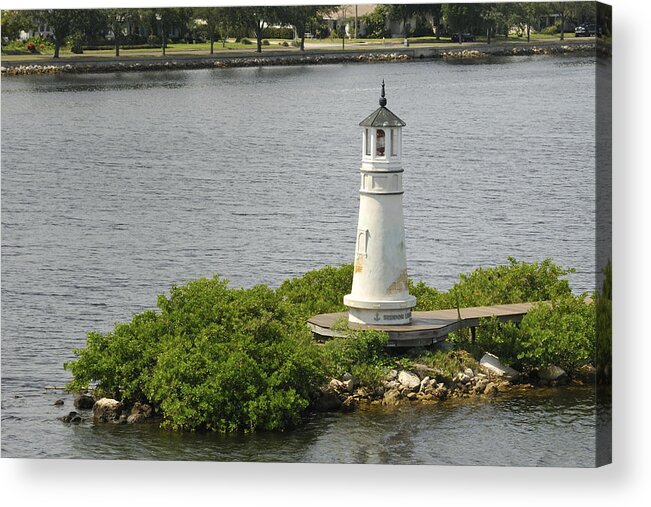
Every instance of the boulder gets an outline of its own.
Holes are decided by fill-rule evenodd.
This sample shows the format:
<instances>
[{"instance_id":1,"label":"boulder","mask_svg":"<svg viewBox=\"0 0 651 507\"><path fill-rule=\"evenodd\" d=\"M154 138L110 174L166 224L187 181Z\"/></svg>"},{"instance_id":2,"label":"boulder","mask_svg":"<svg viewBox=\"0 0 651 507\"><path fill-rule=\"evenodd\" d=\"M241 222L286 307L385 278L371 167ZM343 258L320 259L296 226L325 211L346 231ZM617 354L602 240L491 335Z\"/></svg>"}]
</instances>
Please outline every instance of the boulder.
<instances>
[{"instance_id":1,"label":"boulder","mask_svg":"<svg viewBox=\"0 0 651 507\"><path fill-rule=\"evenodd\" d=\"M342 402L339 397L334 394L330 392L326 392L315 401L314 409L319 412L325 412L336 411L341 408Z\"/></svg>"},{"instance_id":2,"label":"boulder","mask_svg":"<svg viewBox=\"0 0 651 507\"><path fill-rule=\"evenodd\" d=\"M95 399L91 395L85 394L78 394L74 400L74 407L80 409L92 409L95 403Z\"/></svg>"},{"instance_id":3,"label":"boulder","mask_svg":"<svg viewBox=\"0 0 651 507\"><path fill-rule=\"evenodd\" d=\"M122 409L122 405L118 400L107 398L102 398L96 402L93 407L93 417L95 422L115 422L119 420Z\"/></svg>"},{"instance_id":4,"label":"boulder","mask_svg":"<svg viewBox=\"0 0 651 507\"><path fill-rule=\"evenodd\" d=\"M420 387L421 380L418 376L408 371L402 370L398 376L398 382L403 386L408 389L414 389Z\"/></svg>"},{"instance_id":5,"label":"boulder","mask_svg":"<svg viewBox=\"0 0 651 507\"><path fill-rule=\"evenodd\" d=\"M387 375L386 380L388 382L394 381L397 379L398 375L398 371L394 369L395 370L391 370Z\"/></svg>"},{"instance_id":6,"label":"boulder","mask_svg":"<svg viewBox=\"0 0 651 507\"><path fill-rule=\"evenodd\" d=\"M486 352L480 361L480 366L487 372L494 375L511 379L515 379L520 376L519 372L508 366L504 365L500 362L498 357Z\"/></svg>"},{"instance_id":7,"label":"boulder","mask_svg":"<svg viewBox=\"0 0 651 507\"><path fill-rule=\"evenodd\" d=\"M484 390L484 395L491 396L495 396L499 394L499 390L496 384L492 382L491 382L486 385L486 386Z\"/></svg>"},{"instance_id":8,"label":"boulder","mask_svg":"<svg viewBox=\"0 0 651 507\"><path fill-rule=\"evenodd\" d=\"M53 405L56 406L62 406L64 404L64 400L63 399L59 399L55 401Z\"/></svg>"},{"instance_id":9,"label":"boulder","mask_svg":"<svg viewBox=\"0 0 651 507\"><path fill-rule=\"evenodd\" d=\"M345 389L343 382L342 382L335 378L331 379L328 385L328 390L338 392L336 391L341 391Z\"/></svg>"},{"instance_id":10,"label":"boulder","mask_svg":"<svg viewBox=\"0 0 651 507\"><path fill-rule=\"evenodd\" d=\"M426 376L426 377L422 379L420 383L419 392L421 392L425 390L430 384L430 380L431 380L429 376Z\"/></svg>"},{"instance_id":11,"label":"boulder","mask_svg":"<svg viewBox=\"0 0 651 507\"><path fill-rule=\"evenodd\" d=\"M567 378L567 374L563 369L555 365L551 365L538 371L538 375L540 379L549 382L559 381L563 379L563 377Z\"/></svg>"},{"instance_id":12,"label":"boulder","mask_svg":"<svg viewBox=\"0 0 651 507\"><path fill-rule=\"evenodd\" d=\"M470 368L466 368L464 371L464 373L467 377L472 378L476 377L475 376L475 372Z\"/></svg>"},{"instance_id":13,"label":"boulder","mask_svg":"<svg viewBox=\"0 0 651 507\"><path fill-rule=\"evenodd\" d=\"M82 420L80 416L77 412L73 411L72 410L69 414L61 418L62 422L77 424L81 422Z\"/></svg>"},{"instance_id":14,"label":"boulder","mask_svg":"<svg viewBox=\"0 0 651 507\"><path fill-rule=\"evenodd\" d=\"M352 393L354 389L355 385L353 379L350 379L343 382L343 387L347 392Z\"/></svg>"},{"instance_id":15,"label":"boulder","mask_svg":"<svg viewBox=\"0 0 651 507\"><path fill-rule=\"evenodd\" d=\"M355 399L351 396L350 396L345 399L341 405L341 407L342 411L347 412L353 411L355 408L357 403Z\"/></svg>"},{"instance_id":16,"label":"boulder","mask_svg":"<svg viewBox=\"0 0 651 507\"><path fill-rule=\"evenodd\" d=\"M129 423L127 424L141 423L145 421L152 416L153 408L148 404L136 402L131 409L129 415L123 414L120 418L120 422Z\"/></svg>"},{"instance_id":17,"label":"boulder","mask_svg":"<svg viewBox=\"0 0 651 507\"><path fill-rule=\"evenodd\" d=\"M390 406L394 406L400 404L401 400L402 400L402 396L399 391L395 390L390 390L385 393L382 402L383 405Z\"/></svg>"}]
</instances>

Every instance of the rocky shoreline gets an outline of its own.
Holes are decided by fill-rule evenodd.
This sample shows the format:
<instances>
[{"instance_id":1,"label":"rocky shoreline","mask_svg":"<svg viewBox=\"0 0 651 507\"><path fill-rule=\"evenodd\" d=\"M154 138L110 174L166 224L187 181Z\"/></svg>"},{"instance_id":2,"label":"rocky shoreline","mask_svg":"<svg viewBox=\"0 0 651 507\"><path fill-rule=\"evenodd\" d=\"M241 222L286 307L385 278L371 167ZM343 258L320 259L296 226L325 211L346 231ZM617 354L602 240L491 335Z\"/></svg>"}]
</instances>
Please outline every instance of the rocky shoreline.
<instances>
[{"instance_id":1,"label":"rocky shoreline","mask_svg":"<svg viewBox=\"0 0 651 507\"><path fill-rule=\"evenodd\" d=\"M475 368L467 368L458 372L451 378L441 371L426 365L415 363L410 369L392 369L378 386L362 385L351 373L346 373L340 378L331 378L327 384L321 388L312 408L313 412L348 412L370 406L396 407L405 404L435 404L451 399L475 398L479 397L492 398L515 389L533 389L537 387L556 387L570 384L579 385L595 382L595 368L587 367L573 376L571 380L565 371L554 365L538 372L533 376L526 377L509 367L501 364L496 356L486 353ZM95 424L135 424L162 421L162 416L149 404L138 402L127 404L111 398L96 398L93 392L77 394L74 399L75 410L60 418L64 423L77 424L91 420ZM63 400L57 400L54 404L60 407L64 404ZM92 410L92 418L87 414Z\"/></svg>"},{"instance_id":2,"label":"rocky shoreline","mask_svg":"<svg viewBox=\"0 0 651 507\"><path fill-rule=\"evenodd\" d=\"M569 54L610 54L610 45L589 41L578 43L566 43L556 42L550 43L507 45L471 45L467 47L416 47L400 49L363 51L280 54L276 53L211 57L171 57L165 58L155 57L143 59L123 60L95 61L54 62L29 64L24 62L4 62L0 68L0 72L3 76L62 73L102 73L200 69L272 66L307 65L350 63L398 62L419 59L450 59L483 58L498 56L552 55Z\"/></svg>"},{"instance_id":3,"label":"rocky shoreline","mask_svg":"<svg viewBox=\"0 0 651 507\"><path fill-rule=\"evenodd\" d=\"M334 378L321 389L321 395L314 407L317 412L338 411L350 411L359 406L368 405L397 406L403 404L419 403L430 404L456 398L495 397L514 388L556 387L570 384L581 385L595 382L596 369L588 366L570 379L567 373L557 366L551 366L538 372L533 376L526 377L509 367L501 364L496 356L486 353L476 368L467 368L458 372L450 379L441 371L423 364L416 364L410 369L395 369L390 371L380 385L372 387L359 384L353 376L347 373L340 378Z\"/></svg>"}]
</instances>

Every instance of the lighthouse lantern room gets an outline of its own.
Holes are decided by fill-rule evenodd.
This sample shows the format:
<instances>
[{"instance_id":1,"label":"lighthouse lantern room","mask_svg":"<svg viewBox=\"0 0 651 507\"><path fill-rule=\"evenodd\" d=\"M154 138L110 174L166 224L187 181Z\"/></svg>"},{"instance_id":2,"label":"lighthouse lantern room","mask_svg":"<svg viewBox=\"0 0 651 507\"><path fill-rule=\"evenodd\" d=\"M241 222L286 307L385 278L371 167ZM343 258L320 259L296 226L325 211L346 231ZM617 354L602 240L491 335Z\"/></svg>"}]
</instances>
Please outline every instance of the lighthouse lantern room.
<instances>
[{"instance_id":1,"label":"lighthouse lantern room","mask_svg":"<svg viewBox=\"0 0 651 507\"><path fill-rule=\"evenodd\" d=\"M362 130L362 162L360 172L360 199L352 291L344 297L344 303L349 309L349 321L353 323L379 325L402 325L411 323L411 309L416 305L416 298L408 294L406 253L402 199L403 194L401 157L402 153L402 129L406 124L386 107L385 86L383 80L379 108L360 123Z\"/></svg>"}]
</instances>

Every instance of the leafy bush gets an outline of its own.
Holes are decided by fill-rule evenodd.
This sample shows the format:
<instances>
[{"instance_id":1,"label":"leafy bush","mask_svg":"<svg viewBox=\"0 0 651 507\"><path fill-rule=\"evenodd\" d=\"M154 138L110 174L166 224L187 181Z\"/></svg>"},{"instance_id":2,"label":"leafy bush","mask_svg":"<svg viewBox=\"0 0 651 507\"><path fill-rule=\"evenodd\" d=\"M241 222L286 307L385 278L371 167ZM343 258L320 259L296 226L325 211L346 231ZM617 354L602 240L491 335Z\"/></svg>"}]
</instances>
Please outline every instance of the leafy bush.
<instances>
[{"instance_id":1,"label":"leafy bush","mask_svg":"<svg viewBox=\"0 0 651 507\"><path fill-rule=\"evenodd\" d=\"M262 45L270 45L270 44L269 40L265 39L263 40L262 41Z\"/></svg>"},{"instance_id":2,"label":"leafy bush","mask_svg":"<svg viewBox=\"0 0 651 507\"><path fill-rule=\"evenodd\" d=\"M79 32L74 32L68 39L68 43L70 47L70 51L75 54L83 54L83 46L85 42L85 37L83 33Z\"/></svg>"},{"instance_id":3,"label":"leafy bush","mask_svg":"<svg viewBox=\"0 0 651 507\"><path fill-rule=\"evenodd\" d=\"M500 357L502 361L523 372L529 372L543 368L553 364L562 368L570 375L583 365L594 364L596 339L595 332L595 308L593 303L586 303L585 296L564 295L548 303L538 303L524 317L519 326L513 322L501 323L495 318L484 320L478 329L476 345L480 354L490 352Z\"/></svg>"},{"instance_id":4,"label":"leafy bush","mask_svg":"<svg viewBox=\"0 0 651 507\"><path fill-rule=\"evenodd\" d=\"M353 264L345 264L338 268L327 266L321 269L311 271L300 277L289 280L285 280L277 290L278 295L295 307L301 319L307 320L310 316L323 313L343 312L347 309L343 304L343 297L350 292L352 286Z\"/></svg>"},{"instance_id":5,"label":"leafy bush","mask_svg":"<svg viewBox=\"0 0 651 507\"><path fill-rule=\"evenodd\" d=\"M541 30L540 33L548 35L554 35L558 33L559 31L559 27L555 25L551 25L551 26L546 27Z\"/></svg>"},{"instance_id":6,"label":"leafy bush","mask_svg":"<svg viewBox=\"0 0 651 507\"><path fill-rule=\"evenodd\" d=\"M351 331L346 337L334 338L326 342L323 348L323 355L327 374L334 377L339 377L348 372L352 374L371 374L372 367L382 367L386 361L387 357L384 349L388 340L388 335L380 331Z\"/></svg>"},{"instance_id":7,"label":"leafy bush","mask_svg":"<svg viewBox=\"0 0 651 507\"><path fill-rule=\"evenodd\" d=\"M298 40L292 40L291 42L291 46L294 47L300 47L300 41Z\"/></svg>"},{"instance_id":8,"label":"leafy bush","mask_svg":"<svg viewBox=\"0 0 651 507\"><path fill-rule=\"evenodd\" d=\"M268 38L273 39L294 39L294 32L293 28L285 27L268 27L264 29L264 33Z\"/></svg>"},{"instance_id":9,"label":"leafy bush","mask_svg":"<svg viewBox=\"0 0 651 507\"><path fill-rule=\"evenodd\" d=\"M246 38L242 38L239 42L244 45L248 45L252 44L252 41L250 39Z\"/></svg>"},{"instance_id":10,"label":"leafy bush","mask_svg":"<svg viewBox=\"0 0 651 507\"><path fill-rule=\"evenodd\" d=\"M572 294L567 279L560 278L575 271L571 269L564 269L552 263L550 259L532 263L518 262L512 257L508 257L509 264L488 268L479 268L468 274L460 274L460 281L456 283L448 293L448 307L464 307L505 304L533 301L551 300L560 296Z\"/></svg>"},{"instance_id":11,"label":"leafy bush","mask_svg":"<svg viewBox=\"0 0 651 507\"><path fill-rule=\"evenodd\" d=\"M144 399L151 402L163 412L166 426L185 430L206 429L224 431L265 429L280 430L293 426L300 421L317 388L324 380L319 352L303 322L298 321L292 308L271 289L262 285L249 289L228 289L225 281L201 279L173 289L169 298L160 295L158 302L160 313L148 312L135 316L130 323L117 325L111 334L89 333L87 348L75 351L78 360L65 364L75 377L68 388L80 389L95 381L100 392L109 392L124 400Z\"/></svg>"},{"instance_id":12,"label":"leafy bush","mask_svg":"<svg viewBox=\"0 0 651 507\"><path fill-rule=\"evenodd\" d=\"M596 342L595 331L595 313L594 304L587 304L583 297L565 296L549 304L537 304L522 320L521 327L523 340L520 351L517 356L524 369L530 369L543 367L553 364L558 366L570 373L582 365L594 362L595 346Z\"/></svg>"}]
</instances>

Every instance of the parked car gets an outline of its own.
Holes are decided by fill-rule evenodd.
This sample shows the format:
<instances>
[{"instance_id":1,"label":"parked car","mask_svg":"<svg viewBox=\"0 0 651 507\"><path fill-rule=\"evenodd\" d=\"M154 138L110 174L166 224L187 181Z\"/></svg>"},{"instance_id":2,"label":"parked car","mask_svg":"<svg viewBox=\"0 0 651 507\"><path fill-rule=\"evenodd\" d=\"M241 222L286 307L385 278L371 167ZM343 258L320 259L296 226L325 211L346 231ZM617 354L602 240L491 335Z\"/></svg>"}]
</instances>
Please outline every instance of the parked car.
<instances>
[{"instance_id":1,"label":"parked car","mask_svg":"<svg viewBox=\"0 0 651 507\"><path fill-rule=\"evenodd\" d=\"M597 28L595 24L585 24L575 27L575 37L586 37L595 36L597 33Z\"/></svg>"}]
</instances>

